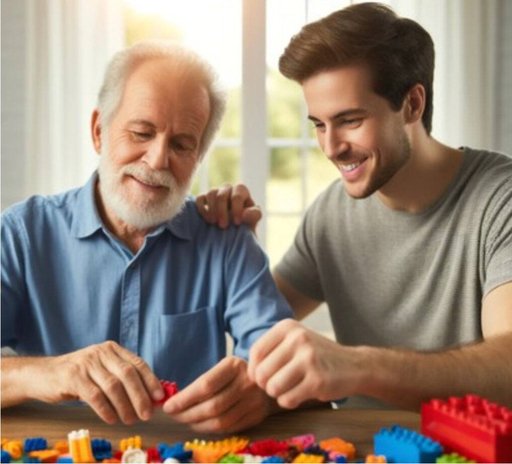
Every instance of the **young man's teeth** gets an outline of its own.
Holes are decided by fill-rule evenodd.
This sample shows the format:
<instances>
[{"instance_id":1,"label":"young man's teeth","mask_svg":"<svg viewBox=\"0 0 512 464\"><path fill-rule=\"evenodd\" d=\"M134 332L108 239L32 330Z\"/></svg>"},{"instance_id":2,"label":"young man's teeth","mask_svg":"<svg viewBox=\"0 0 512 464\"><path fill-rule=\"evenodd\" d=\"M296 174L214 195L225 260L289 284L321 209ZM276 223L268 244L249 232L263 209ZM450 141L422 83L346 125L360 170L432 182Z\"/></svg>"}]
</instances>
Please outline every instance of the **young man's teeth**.
<instances>
[{"instance_id":1,"label":"young man's teeth","mask_svg":"<svg viewBox=\"0 0 512 464\"><path fill-rule=\"evenodd\" d=\"M341 166L342 170L347 172L351 171L355 169L361 164L360 162L356 162L348 165L343 165Z\"/></svg>"}]
</instances>

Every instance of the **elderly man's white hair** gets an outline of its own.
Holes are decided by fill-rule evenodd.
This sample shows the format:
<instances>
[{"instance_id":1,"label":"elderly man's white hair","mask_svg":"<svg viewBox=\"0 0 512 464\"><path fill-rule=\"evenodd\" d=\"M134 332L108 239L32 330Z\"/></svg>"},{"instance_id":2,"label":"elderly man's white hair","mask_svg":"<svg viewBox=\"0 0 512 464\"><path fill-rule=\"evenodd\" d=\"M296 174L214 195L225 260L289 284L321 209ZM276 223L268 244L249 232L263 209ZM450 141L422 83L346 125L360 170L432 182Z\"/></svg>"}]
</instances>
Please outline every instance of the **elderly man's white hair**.
<instances>
[{"instance_id":1,"label":"elderly man's white hair","mask_svg":"<svg viewBox=\"0 0 512 464\"><path fill-rule=\"evenodd\" d=\"M115 54L109 63L106 70L103 83L98 96L98 108L100 112L101 124L106 131L121 102L125 85L128 78L137 66L146 61L153 59L167 59L185 76L192 76L205 86L208 92L210 101L210 116L203 135L199 152L200 156L203 157L211 143L218 129L225 110L226 100L226 95L219 85L217 75L210 64L196 53L174 42L156 41L142 41Z\"/></svg>"}]
</instances>

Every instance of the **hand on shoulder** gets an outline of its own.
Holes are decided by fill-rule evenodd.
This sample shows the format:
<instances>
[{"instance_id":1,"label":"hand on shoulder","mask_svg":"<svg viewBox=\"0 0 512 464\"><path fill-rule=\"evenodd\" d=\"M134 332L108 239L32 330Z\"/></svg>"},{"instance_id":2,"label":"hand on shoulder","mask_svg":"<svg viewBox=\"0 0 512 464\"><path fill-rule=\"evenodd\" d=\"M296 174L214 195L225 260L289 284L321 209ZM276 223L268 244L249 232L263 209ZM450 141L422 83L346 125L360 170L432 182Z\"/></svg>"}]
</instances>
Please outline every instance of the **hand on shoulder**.
<instances>
[{"instance_id":1,"label":"hand on shoulder","mask_svg":"<svg viewBox=\"0 0 512 464\"><path fill-rule=\"evenodd\" d=\"M231 223L236 225L247 224L255 233L256 227L262 216L261 209L256 204L252 198L249 189L243 184L237 184L234 186L227 184L217 189L212 189L208 193L197 196L196 201L196 205L200 214L208 223L217 225L221 228L225 228Z\"/></svg>"}]
</instances>

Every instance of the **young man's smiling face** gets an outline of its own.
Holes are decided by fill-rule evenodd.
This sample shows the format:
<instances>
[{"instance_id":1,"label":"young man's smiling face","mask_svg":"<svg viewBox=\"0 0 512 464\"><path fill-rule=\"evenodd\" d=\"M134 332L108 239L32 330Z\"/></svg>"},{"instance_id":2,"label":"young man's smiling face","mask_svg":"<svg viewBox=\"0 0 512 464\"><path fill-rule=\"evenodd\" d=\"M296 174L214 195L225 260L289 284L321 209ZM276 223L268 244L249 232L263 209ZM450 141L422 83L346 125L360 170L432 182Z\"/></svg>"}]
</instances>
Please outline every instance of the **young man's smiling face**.
<instances>
[{"instance_id":1,"label":"young man's smiling face","mask_svg":"<svg viewBox=\"0 0 512 464\"><path fill-rule=\"evenodd\" d=\"M375 93L373 89L369 70L363 66L350 66L319 72L301 83L308 108L309 118L315 125L318 141L323 151L340 171L348 194L355 198L364 198L374 193L390 181L396 172L402 168L410 157L410 146L405 130L405 121L401 110L394 111L387 100Z\"/></svg>"}]
</instances>

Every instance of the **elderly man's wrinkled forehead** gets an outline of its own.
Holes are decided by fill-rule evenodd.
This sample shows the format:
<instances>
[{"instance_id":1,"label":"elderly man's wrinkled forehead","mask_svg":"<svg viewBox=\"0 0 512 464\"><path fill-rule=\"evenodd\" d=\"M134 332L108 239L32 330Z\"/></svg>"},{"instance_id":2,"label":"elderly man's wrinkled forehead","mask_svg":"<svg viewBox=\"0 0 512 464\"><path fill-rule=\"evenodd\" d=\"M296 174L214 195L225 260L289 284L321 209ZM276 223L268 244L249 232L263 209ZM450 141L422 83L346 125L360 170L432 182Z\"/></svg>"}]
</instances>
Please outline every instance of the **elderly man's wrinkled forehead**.
<instances>
[{"instance_id":1,"label":"elderly man's wrinkled forehead","mask_svg":"<svg viewBox=\"0 0 512 464\"><path fill-rule=\"evenodd\" d=\"M137 63L131 70L127 77L125 84L125 90L130 85L154 84L162 89L175 89L180 91L184 91L188 94L196 92L201 94L205 91L207 87L204 81L204 77L198 69L192 66L174 61L168 58L152 58Z\"/></svg>"},{"instance_id":2,"label":"elderly man's wrinkled forehead","mask_svg":"<svg viewBox=\"0 0 512 464\"><path fill-rule=\"evenodd\" d=\"M179 116L181 121L190 119L193 127L198 126L198 130L203 131L211 110L209 92L199 77L187 68L175 66L172 61L165 59L153 59L144 61L132 69L126 80L120 104L115 114L116 119L122 115L129 118L142 117L161 120L163 122Z\"/></svg>"}]
</instances>

